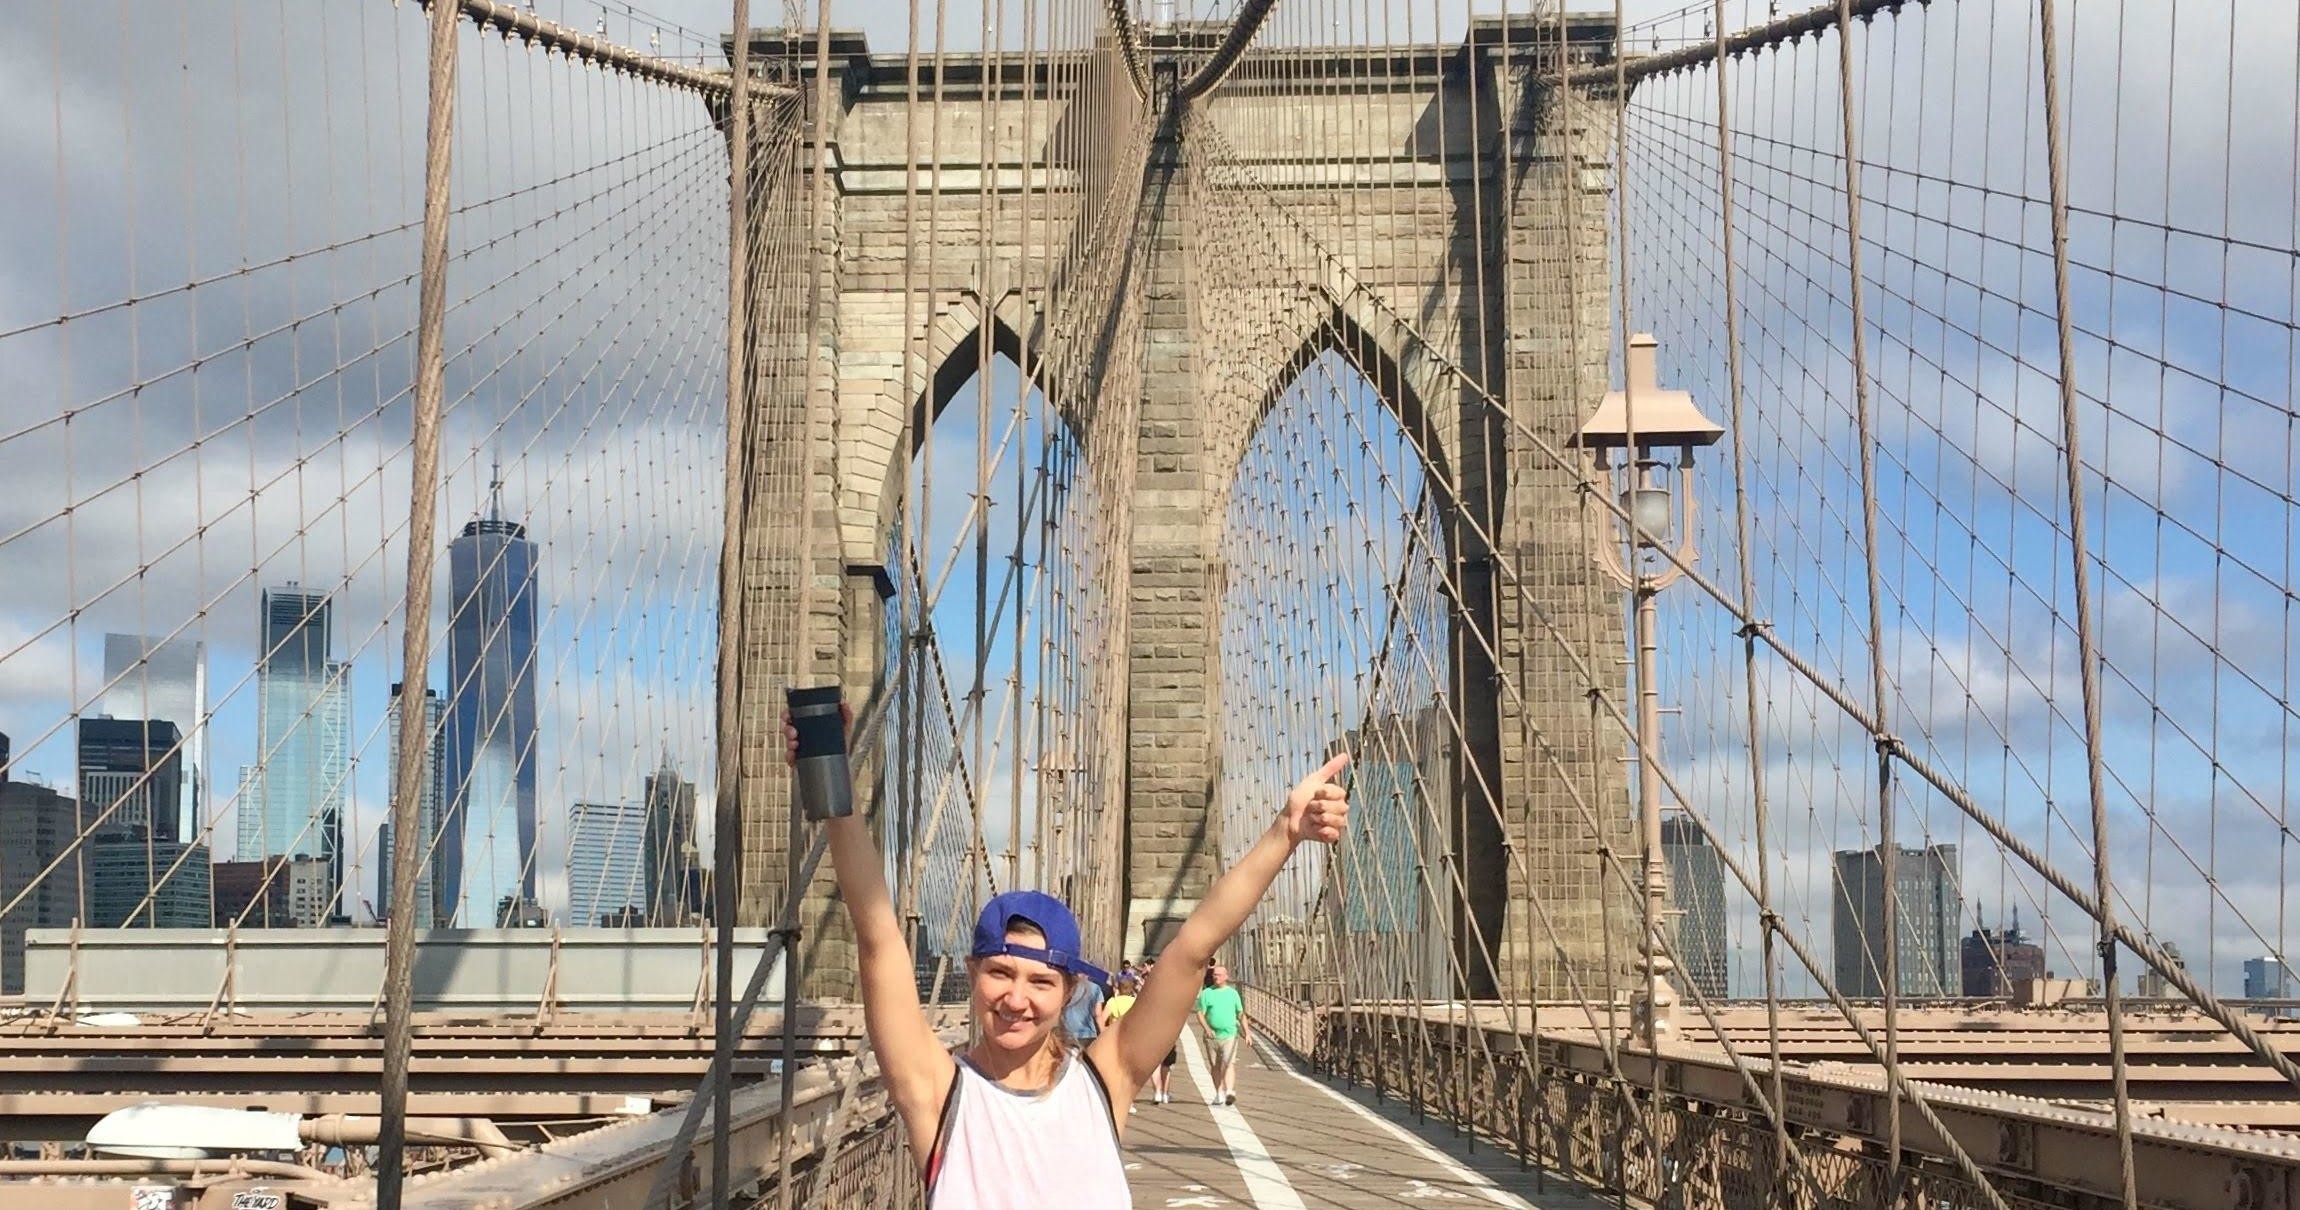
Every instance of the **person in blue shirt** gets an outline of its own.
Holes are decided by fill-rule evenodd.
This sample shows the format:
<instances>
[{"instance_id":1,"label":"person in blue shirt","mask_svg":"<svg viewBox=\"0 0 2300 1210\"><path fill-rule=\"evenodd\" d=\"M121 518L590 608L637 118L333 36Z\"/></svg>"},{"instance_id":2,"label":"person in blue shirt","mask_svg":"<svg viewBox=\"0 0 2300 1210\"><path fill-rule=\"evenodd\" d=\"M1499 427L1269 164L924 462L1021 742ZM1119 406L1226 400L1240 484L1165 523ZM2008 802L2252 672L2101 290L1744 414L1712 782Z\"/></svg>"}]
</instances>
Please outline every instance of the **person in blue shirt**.
<instances>
[{"instance_id":1,"label":"person in blue shirt","mask_svg":"<svg viewBox=\"0 0 2300 1210\"><path fill-rule=\"evenodd\" d=\"M1062 1024L1065 1030L1075 1042L1081 1045L1093 1042L1109 1023L1104 994L1101 987L1092 978L1078 980L1063 1010Z\"/></svg>"}]
</instances>

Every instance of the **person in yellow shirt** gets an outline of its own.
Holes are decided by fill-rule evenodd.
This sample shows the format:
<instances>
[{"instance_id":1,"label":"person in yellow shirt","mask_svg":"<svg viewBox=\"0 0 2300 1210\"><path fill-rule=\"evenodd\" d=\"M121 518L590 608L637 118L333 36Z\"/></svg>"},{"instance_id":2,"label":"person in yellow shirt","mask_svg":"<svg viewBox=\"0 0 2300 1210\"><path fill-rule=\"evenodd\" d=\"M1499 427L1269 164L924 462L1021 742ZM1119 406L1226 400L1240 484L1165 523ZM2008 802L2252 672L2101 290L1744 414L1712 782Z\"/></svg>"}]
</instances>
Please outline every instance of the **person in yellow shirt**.
<instances>
[{"instance_id":1,"label":"person in yellow shirt","mask_svg":"<svg viewBox=\"0 0 2300 1210\"><path fill-rule=\"evenodd\" d=\"M1116 993L1104 1006L1113 1024L1135 1005L1141 980L1137 974L1122 974L1115 982ZM1171 1100L1168 1084L1172 1064L1177 1056L1171 1049L1169 1054L1152 1076L1153 1104L1168 1104Z\"/></svg>"},{"instance_id":2,"label":"person in yellow shirt","mask_svg":"<svg viewBox=\"0 0 2300 1210\"><path fill-rule=\"evenodd\" d=\"M1121 974L1115 982L1115 993L1104 1006L1109 1019L1114 1022L1122 1018L1125 1013L1133 1007L1138 995L1138 981L1132 974Z\"/></svg>"}]
</instances>

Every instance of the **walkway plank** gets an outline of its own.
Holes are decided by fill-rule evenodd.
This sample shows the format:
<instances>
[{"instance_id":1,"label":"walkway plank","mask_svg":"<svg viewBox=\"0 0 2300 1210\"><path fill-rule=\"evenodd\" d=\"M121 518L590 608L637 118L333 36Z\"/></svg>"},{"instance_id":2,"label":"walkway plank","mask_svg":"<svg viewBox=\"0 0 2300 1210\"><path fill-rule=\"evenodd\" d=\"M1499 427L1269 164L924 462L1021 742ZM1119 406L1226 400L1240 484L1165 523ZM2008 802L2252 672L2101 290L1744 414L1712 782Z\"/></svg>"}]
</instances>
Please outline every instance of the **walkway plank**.
<instances>
[{"instance_id":1,"label":"walkway plank","mask_svg":"<svg viewBox=\"0 0 2300 1210\"><path fill-rule=\"evenodd\" d=\"M1175 1103L1155 1106L1146 1090L1133 1106L1127 1134L1126 1161L1138 1210L1275 1210L1295 1206L1336 1210L1393 1210L1442 1205L1518 1208L1522 1210L1612 1210L1614 1202L1553 1177L1540 1192L1532 1173L1519 1170L1514 1159L1485 1146L1472 1153L1447 1127L1434 1121L1418 1124L1397 1103L1375 1107L1369 1093L1341 1090L1295 1072L1275 1051L1253 1054L1240 1076L1238 1107L1208 1107L1193 1075L1207 1072L1206 1062L1186 1053L1174 1072ZM1246 1170L1241 1172L1237 1148L1248 1135L1273 1162L1283 1190L1246 1175L1259 1166L1249 1143ZM1191 1030L1181 1041L1185 1048L1201 1045ZM1226 1140L1221 1118L1232 1123Z\"/></svg>"}]
</instances>

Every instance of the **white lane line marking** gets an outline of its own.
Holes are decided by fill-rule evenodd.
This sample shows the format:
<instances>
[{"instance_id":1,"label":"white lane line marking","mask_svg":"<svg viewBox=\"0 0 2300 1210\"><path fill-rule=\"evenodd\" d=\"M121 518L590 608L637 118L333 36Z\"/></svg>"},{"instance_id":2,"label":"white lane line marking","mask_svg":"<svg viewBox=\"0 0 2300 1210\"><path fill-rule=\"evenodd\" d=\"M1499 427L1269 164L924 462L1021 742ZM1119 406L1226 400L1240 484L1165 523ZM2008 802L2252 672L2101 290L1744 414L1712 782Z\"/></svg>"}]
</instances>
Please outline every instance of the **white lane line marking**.
<instances>
[{"instance_id":1,"label":"white lane line marking","mask_svg":"<svg viewBox=\"0 0 2300 1210\"><path fill-rule=\"evenodd\" d=\"M1253 1204L1263 1210L1307 1210L1304 1202L1242 1114L1233 1106L1211 1105L1207 1106L1242 1177ZM1214 1090L1205 1061L1200 1052L1201 1041L1186 1029L1178 1045L1189 1078L1203 1100L1213 1100Z\"/></svg>"},{"instance_id":2,"label":"white lane line marking","mask_svg":"<svg viewBox=\"0 0 2300 1210\"><path fill-rule=\"evenodd\" d=\"M1495 1204L1518 1210L1538 1210L1532 1203L1495 1185L1489 1178L1464 1166L1404 1128L1296 1068L1290 1059L1256 1037L1254 1045L1264 1062L1319 1090L1403 1142L1425 1160L1450 1174L1456 1181L1473 1189ZM1416 1193L1408 1196L1424 1197L1437 1196L1429 1193Z\"/></svg>"}]
</instances>

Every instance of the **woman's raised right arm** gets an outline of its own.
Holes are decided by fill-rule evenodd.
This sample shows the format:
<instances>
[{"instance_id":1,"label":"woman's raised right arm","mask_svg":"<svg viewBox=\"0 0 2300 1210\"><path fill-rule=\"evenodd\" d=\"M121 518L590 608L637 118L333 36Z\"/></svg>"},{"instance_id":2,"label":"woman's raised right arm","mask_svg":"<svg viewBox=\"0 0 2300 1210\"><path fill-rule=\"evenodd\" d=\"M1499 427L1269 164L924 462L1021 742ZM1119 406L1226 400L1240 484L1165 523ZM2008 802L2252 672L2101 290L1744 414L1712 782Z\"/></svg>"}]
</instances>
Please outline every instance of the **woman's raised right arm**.
<instances>
[{"instance_id":1,"label":"woman's raised right arm","mask_svg":"<svg viewBox=\"0 0 2300 1210\"><path fill-rule=\"evenodd\" d=\"M864 820L851 816L826 820L829 852L839 891L851 920L857 948L858 975L867 1031L888 1096L904 1120L914 1147L921 1155L930 1148L955 1071L954 1060L928 1024L918 992L915 966L885 882L883 860ZM787 741L796 748L796 732L786 726Z\"/></svg>"}]
</instances>

